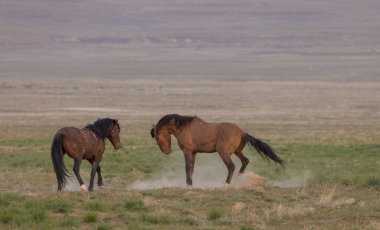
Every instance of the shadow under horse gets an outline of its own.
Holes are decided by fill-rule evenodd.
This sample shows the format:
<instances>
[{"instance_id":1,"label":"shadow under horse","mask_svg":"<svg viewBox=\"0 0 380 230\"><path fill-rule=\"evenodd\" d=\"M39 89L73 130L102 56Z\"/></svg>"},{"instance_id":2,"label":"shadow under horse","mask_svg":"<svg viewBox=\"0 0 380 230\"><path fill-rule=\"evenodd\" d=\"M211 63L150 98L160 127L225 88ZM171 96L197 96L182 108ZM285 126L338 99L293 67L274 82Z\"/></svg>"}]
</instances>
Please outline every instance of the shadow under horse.
<instances>
[{"instance_id":1,"label":"shadow under horse","mask_svg":"<svg viewBox=\"0 0 380 230\"><path fill-rule=\"evenodd\" d=\"M250 160L244 156L242 151L247 143L251 149L255 149L263 158L269 161L270 159L284 167L285 163L268 144L244 132L235 124L226 122L220 123L209 123L204 121L198 117L194 116L183 116L176 114L169 114L162 117L151 130L151 135L156 141L162 152L166 154L171 154L171 135L176 136L179 147L183 151L186 165L186 179L187 185L191 186L194 167L195 157L198 152L209 153L218 152L228 169L228 175L226 180L226 184L230 184L235 168L235 166L231 158L233 153L240 159L242 164L239 173L243 174Z\"/></svg>"},{"instance_id":2,"label":"shadow under horse","mask_svg":"<svg viewBox=\"0 0 380 230\"><path fill-rule=\"evenodd\" d=\"M93 191L93 185L95 174L98 173L98 186L103 186L103 180L101 174L101 168L99 164L102 159L103 154L105 150L105 139L108 139L116 150L120 148L121 146L119 134L120 134L120 127L117 120L108 118L103 119L99 119L92 124L88 124L85 128L81 129L73 127L65 127L60 129L55 135L52 142L51 151L51 156L58 185L58 191L62 191L67 183L68 171L64 163L63 156L66 154L74 159L73 170L78 180L82 190L86 190L86 187L80 175L80 166L83 159L88 160L92 165L91 177L88 189L89 191Z\"/></svg>"}]
</instances>

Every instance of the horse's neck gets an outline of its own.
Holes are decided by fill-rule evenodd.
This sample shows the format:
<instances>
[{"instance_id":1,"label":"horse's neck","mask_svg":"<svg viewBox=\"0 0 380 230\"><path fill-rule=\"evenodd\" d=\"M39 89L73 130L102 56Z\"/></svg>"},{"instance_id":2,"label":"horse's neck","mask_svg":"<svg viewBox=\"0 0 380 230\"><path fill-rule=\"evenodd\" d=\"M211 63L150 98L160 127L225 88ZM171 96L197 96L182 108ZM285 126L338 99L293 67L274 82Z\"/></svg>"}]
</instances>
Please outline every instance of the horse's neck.
<instances>
[{"instance_id":1,"label":"horse's neck","mask_svg":"<svg viewBox=\"0 0 380 230\"><path fill-rule=\"evenodd\" d=\"M103 138L98 135L92 130L89 128L86 127L82 129L86 131L87 131L88 135L91 136L95 137L95 138L97 141L100 140L104 143L105 138Z\"/></svg>"},{"instance_id":2,"label":"horse's neck","mask_svg":"<svg viewBox=\"0 0 380 230\"><path fill-rule=\"evenodd\" d=\"M189 123L183 126L181 129L177 127L176 126L175 124L171 124L167 126L167 131L168 129L169 133L173 135L177 138L184 128L188 126L192 125L193 122L202 122L207 123L201 119L197 117L194 117L192 122Z\"/></svg>"}]
</instances>

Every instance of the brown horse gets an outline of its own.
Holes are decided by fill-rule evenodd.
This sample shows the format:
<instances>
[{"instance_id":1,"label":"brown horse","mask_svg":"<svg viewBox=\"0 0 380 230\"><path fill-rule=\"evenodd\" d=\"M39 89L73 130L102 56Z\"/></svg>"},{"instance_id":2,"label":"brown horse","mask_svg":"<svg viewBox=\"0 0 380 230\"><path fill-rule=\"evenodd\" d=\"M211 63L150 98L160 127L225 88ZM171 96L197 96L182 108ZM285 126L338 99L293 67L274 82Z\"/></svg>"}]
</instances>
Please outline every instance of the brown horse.
<instances>
[{"instance_id":1,"label":"brown horse","mask_svg":"<svg viewBox=\"0 0 380 230\"><path fill-rule=\"evenodd\" d=\"M187 185L192 186L192 177L196 153L201 152L207 153L218 152L220 156L226 165L228 170L228 174L226 183L230 184L235 167L234 163L231 159L231 154L236 154L242 163L240 174L243 174L246 167L249 162L248 158L244 156L242 151L246 144L253 148L266 160L270 159L284 167L285 162L277 156L276 152L267 144L260 140L242 131L237 125L230 123L209 123L204 121L198 117L188 116L183 116L176 114L170 114L162 117L158 122L151 130L151 136L156 139L158 145L163 153L167 154L171 154L171 134L177 138L178 145L184 154L186 166L186 179Z\"/></svg>"},{"instance_id":2,"label":"brown horse","mask_svg":"<svg viewBox=\"0 0 380 230\"><path fill-rule=\"evenodd\" d=\"M68 171L64 164L63 157L66 152L68 156L74 159L74 163L73 170L83 191L87 189L80 175L80 165L83 159L88 160L92 165L91 177L88 189L89 191L93 191L93 185L95 174L98 173L98 186L103 186L103 180L101 174L100 162L105 149L105 138L107 138L112 144L115 149L119 149L121 146L119 135L120 131L120 127L118 121L110 118L103 119L99 119L95 122L86 126L85 128L81 129L70 127L61 128L54 136L51 148L51 155L58 184L58 191L62 190L65 186L67 182Z\"/></svg>"}]
</instances>

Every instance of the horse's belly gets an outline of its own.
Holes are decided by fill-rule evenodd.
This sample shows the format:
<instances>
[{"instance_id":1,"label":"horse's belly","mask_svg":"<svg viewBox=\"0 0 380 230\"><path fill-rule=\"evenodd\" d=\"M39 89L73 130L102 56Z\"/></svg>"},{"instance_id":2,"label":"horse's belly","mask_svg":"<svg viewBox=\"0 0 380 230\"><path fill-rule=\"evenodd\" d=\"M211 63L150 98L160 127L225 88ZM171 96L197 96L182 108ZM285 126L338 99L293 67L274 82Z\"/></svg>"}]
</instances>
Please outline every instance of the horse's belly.
<instances>
[{"instance_id":1,"label":"horse's belly","mask_svg":"<svg viewBox=\"0 0 380 230\"><path fill-rule=\"evenodd\" d=\"M87 152L87 151L83 154L83 158L81 159L92 159L94 156L95 155L94 152Z\"/></svg>"},{"instance_id":2,"label":"horse's belly","mask_svg":"<svg viewBox=\"0 0 380 230\"><path fill-rule=\"evenodd\" d=\"M211 143L209 144L203 145L199 147L198 146L197 152L211 153L216 151L216 145L215 143Z\"/></svg>"}]
</instances>

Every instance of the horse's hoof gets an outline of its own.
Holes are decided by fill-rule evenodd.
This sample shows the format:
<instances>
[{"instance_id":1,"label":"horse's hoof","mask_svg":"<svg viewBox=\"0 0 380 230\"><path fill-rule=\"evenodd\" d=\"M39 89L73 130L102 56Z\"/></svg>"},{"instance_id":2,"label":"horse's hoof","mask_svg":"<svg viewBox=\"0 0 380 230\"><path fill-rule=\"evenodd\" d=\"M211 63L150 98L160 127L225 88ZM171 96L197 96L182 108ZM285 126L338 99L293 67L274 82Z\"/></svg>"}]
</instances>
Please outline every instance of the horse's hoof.
<instances>
[{"instance_id":1,"label":"horse's hoof","mask_svg":"<svg viewBox=\"0 0 380 230\"><path fill-rule=\"evenodd\" d=\"M99 189L104 189L104 185L98 185Z\"/></svg>"},{"instance_id":2,"label":"horse's hoof","mask_svg":"<svg viewBox=\"0 0 380 230\"><path fill-rule=\"evenodd\" d=\"M81 186L81 190L84 191L88 190L87 189L85 184L82 184Z\"/></svg>"}]
</instances>

